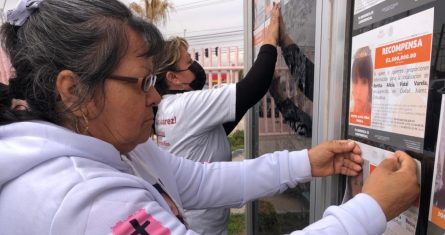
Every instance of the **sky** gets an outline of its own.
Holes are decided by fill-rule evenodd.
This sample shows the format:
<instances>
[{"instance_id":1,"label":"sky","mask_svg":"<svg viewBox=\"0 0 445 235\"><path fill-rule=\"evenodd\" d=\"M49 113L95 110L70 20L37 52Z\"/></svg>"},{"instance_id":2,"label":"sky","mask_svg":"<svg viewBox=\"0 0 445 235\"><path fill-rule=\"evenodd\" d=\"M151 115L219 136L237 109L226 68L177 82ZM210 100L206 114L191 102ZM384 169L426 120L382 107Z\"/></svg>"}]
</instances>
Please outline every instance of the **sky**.
<instances>
[{"instance_id":1,"label":"sky","mask_svg":"<svg viewBox=\"0 0 445 235\"><path fill-rule=\"evenodd\" d=\"M157 25L166 38L173 36L185 36L191 45L191 47L198 48L204 48L208 46L236 46L243 47L243 0L169 0L173 4L175 9L169 13L169 16L165 25L159 24ZM17 4L18 0L0 0L0 9L6 3L5 9L13 8ZM140 1L138 0L120 0L127 4L133 1Z\"/></svg>"},{"instance_id":2,"label":"sky","mask_svg":"<svg viewBox=\"0 0 445 235\"><path fill-rule=\"evenodd\" d=\"M165 37L176 36L186 37L192 47L199 48L209 46L229 46L243 46L243 0L169 0L176 8L170 12L167 20L166 25L158 24L159 28ZM123 0L128 2L132 0Z\"/></svg>"}]
</instances>

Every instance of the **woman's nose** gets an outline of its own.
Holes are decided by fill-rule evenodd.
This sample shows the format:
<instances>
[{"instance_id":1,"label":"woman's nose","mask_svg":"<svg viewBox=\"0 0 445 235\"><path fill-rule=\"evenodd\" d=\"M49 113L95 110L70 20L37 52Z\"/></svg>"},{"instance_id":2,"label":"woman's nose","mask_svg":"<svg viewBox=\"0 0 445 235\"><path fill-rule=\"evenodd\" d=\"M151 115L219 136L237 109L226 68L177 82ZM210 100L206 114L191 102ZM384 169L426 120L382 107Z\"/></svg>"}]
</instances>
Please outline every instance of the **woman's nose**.
<instances>
[{"instance_id":1,"label":"woman's nose","mask_svg":"<svg viewBox=\"0 0 445 235\"><path fill-rule=\"evenodd\" d=\"M157 106L161 100L161 97L159 93L155 88L156 87L151 87L147 93L146 94L146 100L147 106Z\"/></svg>"}]
</instances>

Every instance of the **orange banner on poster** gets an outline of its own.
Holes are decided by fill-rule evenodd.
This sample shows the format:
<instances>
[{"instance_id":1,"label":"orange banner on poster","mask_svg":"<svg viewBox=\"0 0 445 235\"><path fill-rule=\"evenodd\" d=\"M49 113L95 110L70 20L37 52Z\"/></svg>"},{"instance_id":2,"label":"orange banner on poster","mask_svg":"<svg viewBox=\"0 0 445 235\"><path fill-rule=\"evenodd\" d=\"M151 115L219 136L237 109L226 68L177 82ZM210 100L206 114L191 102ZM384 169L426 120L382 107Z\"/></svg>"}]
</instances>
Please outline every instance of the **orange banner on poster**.
<instances>
[{"instance_id":1,"label":"orange banner on poster","mask_svg":"<svg viewBox=\"0 0 445 235\"><path fill-rule=\"evenodd\" d=\"M445 229L445 211L434 206L432 208L431 221L435 224L443 229Z\"/></svg>"},{"instance_id":2,"label":"orange banner on poster","mask_svg":"<svg viewBox=\"0 0 445 235\"><path fill-rule=\"evenodd\" d=\"M370 115L364 114L363 113L359 113L351 112L349 116L349 120L350 124L357 124L366 126L370 126L371 122L371 120Z\"/></svg>"},{"instance_id":3,"label":"orange banner on poster","mask_svg":"<svg viewBox=\"0 0 445 235\"><path fill-rule=\"evenodd\" d=\"M431 52L432 34L428 34L422 36L413 38L395 43L376 48L375 64L375 68L378 69L389 67L398 66L407 64L411 64L430 61L431 56Z\"/></svg>"}]
</instances>

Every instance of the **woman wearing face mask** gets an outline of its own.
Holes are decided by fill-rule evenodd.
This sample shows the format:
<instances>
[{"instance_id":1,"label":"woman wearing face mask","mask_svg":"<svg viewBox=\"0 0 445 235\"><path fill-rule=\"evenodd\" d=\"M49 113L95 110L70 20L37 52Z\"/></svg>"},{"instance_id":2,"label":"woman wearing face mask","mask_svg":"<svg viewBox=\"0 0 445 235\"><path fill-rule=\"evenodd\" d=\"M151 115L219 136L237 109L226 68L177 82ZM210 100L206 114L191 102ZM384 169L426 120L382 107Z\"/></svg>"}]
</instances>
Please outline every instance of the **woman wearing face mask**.
<instances>
[{"instance_id":1,"label":"woman wearing face mask","mask_svg":"<svg viewBox=\"0 0 445 235\"><path fill-rule=\"evenodd\" d=\"M187 50L189 45L185 39L178 37L172 38L166 42L163 52L157 60L158 67L156 88L162 96L155 119L155 131L157 135L157 141L159 146L178 156L183 156L194 161L205 162L231 161L231 151L227 136L233 130L249 108L256 104L267 92L273 77L277 56L277 51L276 47L279 33L279 6L274 6L272 19L267 31L264 43L253 66L244 78L240 82L219 88L202 90L207 78L206 73L199 63L193 61ZM186 216L192 229L202 234L227 234L227 225L229 214L229 209L216 209L186 211Z\"/></svg>"}]
</instances>

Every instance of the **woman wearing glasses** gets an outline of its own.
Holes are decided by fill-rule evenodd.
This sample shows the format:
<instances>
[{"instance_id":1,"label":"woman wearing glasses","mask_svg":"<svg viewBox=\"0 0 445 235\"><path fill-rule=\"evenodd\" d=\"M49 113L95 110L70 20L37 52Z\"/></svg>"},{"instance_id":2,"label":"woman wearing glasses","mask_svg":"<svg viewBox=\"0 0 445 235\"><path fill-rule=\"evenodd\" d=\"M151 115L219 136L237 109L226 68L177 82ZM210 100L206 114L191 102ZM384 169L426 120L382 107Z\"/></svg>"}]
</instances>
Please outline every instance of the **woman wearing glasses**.
<instances>
[{"instance_id":1,"label":"woman wearing glasses","mask_svg":"<svg viewBox=\"0 0 445 235\"><path fill-rule=\"evenodd\" d=\"M160 97L154 87L153 56L161 51L163 40L159 31L152 25L132 15L128 8L117 0L22 0L15 9L7 13L7 22L2 26L0 35L16 73L9 86L0 86L0 201L0 234L140 234L197 234L189 229L182 209L199 209L223 206L240 206L250 200L280 192L301 182L310 180L312 176L324 176L336 173L356 176L360 168L360 150L353 142L337 141L325 143L308 150L291 152L285 151L269 154L257 159L243 162L202 164L176 157L160 149L149 140L153 118L153 107L159 103ZM407 191L408 187L416 189L417 182L404 174L398 174L372 183L370 189L383 189L364 194L328 212L322 228L316 226L307 229L312 232L329 230L336 234L346 234L345 229L355 234L363 234L365 230L378 233L385 224L385 215L390 218L408 203L402 203L416 196L416 191ZM11 109L11 100L15 98L24 99L29 104L26 110ZM379 198L394 198L399 203L384 204ZM397 190L393 194L381 196L378 192L393 192L389 189ZM410 160L407 156L401 165L409 165ZM377 218L376 223L369 223L370 216ZM412 175L413 169L404 170ZM374 172L385 172L377 168ZM398 183L397 187L387 184Z\"/></svg>"}]
</instances>

